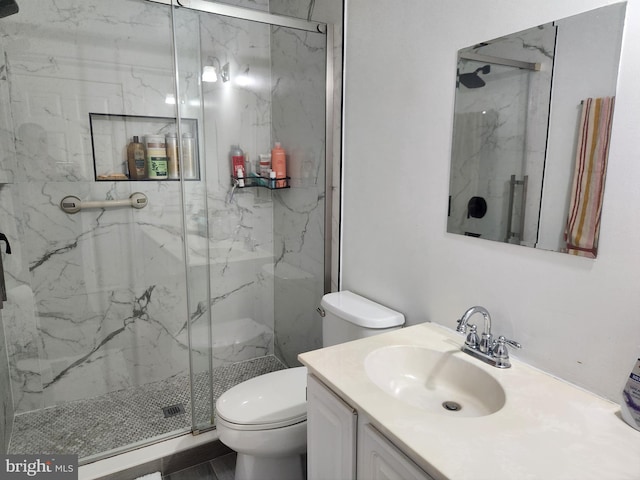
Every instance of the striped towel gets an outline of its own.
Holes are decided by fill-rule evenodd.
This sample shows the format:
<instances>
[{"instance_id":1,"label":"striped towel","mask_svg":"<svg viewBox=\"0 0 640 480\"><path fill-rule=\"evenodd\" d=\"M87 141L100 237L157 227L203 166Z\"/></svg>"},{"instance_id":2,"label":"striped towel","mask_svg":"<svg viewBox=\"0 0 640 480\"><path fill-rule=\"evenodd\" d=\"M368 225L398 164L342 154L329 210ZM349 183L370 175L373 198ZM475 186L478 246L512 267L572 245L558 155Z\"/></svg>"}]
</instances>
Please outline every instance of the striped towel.
<instances>
[{"instance_id":1,"label":"striped towel","mask_svg":"<svg viewBox=\"0 0 640 480\"><path fill-rule=\"evenodd\" d=\"M568 253L591 258L596 258L600 223L601 212L614 102L614 97L590 98L583 101L577 150L569 213L565 233L565 237Z\"/></svg>"}]
</instances>

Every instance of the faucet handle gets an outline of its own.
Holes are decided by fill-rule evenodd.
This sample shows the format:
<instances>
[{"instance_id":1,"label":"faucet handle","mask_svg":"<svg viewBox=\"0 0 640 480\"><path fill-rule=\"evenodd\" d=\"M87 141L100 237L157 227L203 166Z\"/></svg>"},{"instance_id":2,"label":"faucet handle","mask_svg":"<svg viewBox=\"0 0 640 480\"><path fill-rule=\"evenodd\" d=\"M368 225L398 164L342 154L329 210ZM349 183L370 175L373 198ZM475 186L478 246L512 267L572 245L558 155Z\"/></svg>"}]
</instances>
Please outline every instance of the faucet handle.
<instances>
[{"instance_id":1,"label":"faucet handle","mask_svg":"<svg viewBox=\"0 0 640 480\"><path fill-rule=\"evenodd\" d=\"M479 336L477 334L477 329L476 325L470 324L472 325L468 325L470 329L470 331L466 338L465 344L469 347L474 349L478 349L480 342Z\"/></svg>"},{"instance_id":2,"label":"faucet handle","mask_svg":"<svg viewBox=\"0 0 640 480\"><path fill-rule=\"evenodd\" d=\"M499 336L495 342L492 351L493 356L496 361L496 367L501 368L508 368L512 365L509 360L509 355L507 347L507 344L512 346L516 348L521 348L521 346L518 342L511 340L507 339L503 336Z\"/></svg>"},{"instance_id":3,"label":"faucet handle","mask_svg":"<svg viewBox=\"0 0 640 480\"><path fill-rule=\"evenodd\" d=\"M522 349L521 344L516 341L508 339L507 339L503 336L499 336L498 341L498 342L502 342L519 349Z\"/></svg>"}]
</instances>

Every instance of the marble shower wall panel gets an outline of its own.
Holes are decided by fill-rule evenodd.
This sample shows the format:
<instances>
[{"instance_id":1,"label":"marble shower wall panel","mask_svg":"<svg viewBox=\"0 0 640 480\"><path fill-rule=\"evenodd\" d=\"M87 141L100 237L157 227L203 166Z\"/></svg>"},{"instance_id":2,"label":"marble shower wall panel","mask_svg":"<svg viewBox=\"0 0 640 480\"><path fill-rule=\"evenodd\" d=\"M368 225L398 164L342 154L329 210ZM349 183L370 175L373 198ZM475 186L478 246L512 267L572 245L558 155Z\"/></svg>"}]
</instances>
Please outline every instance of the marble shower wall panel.
<instances>
[{"instance_id":1,"label":"marble shower wall panel","mask_svg":"<svg viewBox=\"0 0 640 480\"><path fill-rule=\"evenodd\" d=\"M126 110L112 113L122 113L173 116L173 107L164 104L166 94L173 91L171 52L170 20L167 7L137 0L118 0L106 3L95 0L80 2L69 0L42 3L35 0L25 0L20 3L20 13L5 20L0 28L3 32L3 46L9 56L9 70L11 74L21 61L11 62L12 55L26 55L35 59L41 59L39 66L29 65L28 72L37 75L56 75L78 81L91 80L98 82L102 79L109 83L121 84L126 91ZM158 84L148 76L164 76L163 84Z\"/></svg>"},{"instance_id":2,"label":"marble shower wall panel","mask_svg":"<svg viewBox=\"0 0 640 480\"><path fill-rule=\"evenodd\" d=\"M35 181L70 181L93 180L93 174L88 112L173 116L173 108L165 103L166 94L173 90L169 16L166 8L137 1L119 0L108 5L100 1L80 2L69 0L45 3L27 0L21 3L21 11L1 23L3 63L0 93L11 109L3 110L2 133L10 139L4 144L2 176L12 182ZM114 172L123 172L123 164L119 162L111 167Z\"/></svg>"},{"instance_id":3,"label":"marble shower wall panel","mask_svg":"<svg viewBox=\"0 0 640 480\"><path fill-rule=\"evenodd\" d=\"M269 0L220 0L219 3L223 3L241 7L247 8L264 11L269 11Z\"/></svg>"},{"instance_id":4,"label":"marble shower wall panel","mask_svg":"<svg viewBox=\"0 0 640 480\"><path fill-rule=\"evenodd\" d=\"M12 122L11 115L11 109L3 107L0 111L0 160L1 164L0 173L0 184L10 183L14 181L13 173L16 168L16 160ZM2 41L0 39L0 105L10 105L10 93L8 78L6 56Z\"/></svg>"},{"instance_id":5,"label":"marble shower wall panel","mask_svg":"<svg viewBox=\"0 0 640 480\"><path fill-rule=\"evenodd\" d=\"M179 338L186 322L185 286L181 259L172 258L153 237L161 233L180 237L178 184L145 183L150 205L143 210L125 209L83 211L74 215L63 213L58 206L59 199L73 191L82 198L126 198L140 183L99 183L95 185L65 182L40 185L31 182L17 194L19 198L13 201L31 214L22 225L24 250L29 252L30 289L25 283L10 290L11 296L29 296L31 300L19 299L12 304L32 305L36 320L32 323L22 321L11 344L16 347L14 369L16 383L30 387L22 389L24 401L18 405L23 411L104 393L186 372L187 368L186 339Z\"/></svg>"},{"instance_id":6,"label":"marble shower wall panel","mask_svg":"<svg viewBox=\"0 0 640 480\"><path fill-rule=\"evenodd\" d=\"M231 196L231 170L229 153L232 145L239 144L254 166L259 153L269 153L271 146L271 125L270 26L262 24L200 13L201 64L210 64L212 58L217 58L222 65L229 64L231 78L230 82L203 83L204 127L207 139L205 147L207 177L209 237L211 241L211 293L213 328L213 340L218 346L214 351L214 364L221 364L273 353L273 279L264 273L264 266L273 262L273 213L271 192L260 188L236 189ZM248 319L263 327L265 333L254 337L246 344L239 338L236 345L225 340L229 322L253 325ZM248 72L248 81L242 85L237 78ZM247 253L239 258L233 254L239 251Z\"/></svg>"},{"instance_id":7,"label":"marble shower wall panel","mask_svg":"<svg viewBox=\"0 0 640 480\"><path fill-rule=\"evenodd\" d=\"M20 13L0 23L0 47L4 53L0 70L0 95L9 109L3 109L0 134L10 141L1 143L2 172L0 178L12 183L0 186L2 227L13 243L14 253L6 262L9 301L3 309L15 408L18 413L165 378L187 370L185 285L183 259L170 255L155 238L164 234L181 243L181 214L179 184L168 182L94 183L88 112L173 117L175 108L164 101L173 88L170 24L167 7L134 0L112 2L63 0L54 3L23 0ZM137 190L148 195L150 204L143 210L122 209L85 211L69 216L59 209L58 202L67 194L90 200L125 198ZM202 190L193 187L188 212L197 212ZM198 81L182 82L188 96L197 98ZM193 108L184 115L195 118L199 108ZM116 162L112 171L123 171L122 163ZM178 28L194 30L189 23Z\"/></svg>"},{"instance_id":8,"label":"marble shower wall panel","mask_svg":"<svg viewBox=\"0 0 640 480\"><path fill-rule=\"evenodd\" d=\"M246 155L255 162L259 153L269 153L271 147L270 48L270 27L264 24L201 13L201 60L203 65L210 64L214 58L219 60L221 65L229 64L231 80L227 82L203 83L204 109L206 129L209 140L207 144L207 156L210 166L208 180L209 191L220 197L227 193L230 183L231 170L229 153L232 145L240 145ZM244 85L238 79L248 69L247 79Z\"/></svg>"},{"instance_id":9,"label":"marble shower wall panel","mask_svg":"<svg viewBox=\"0 0 640 480\"><path fill-rule=\"evenodd\" d=\"M316 1L314 0L306 0L302 1L296 0L271 0L269 3L269 8L272 13L298 18L307 19L309 12L310 5ZM311 18L318 19L315 15Z\"/></svg>"},{"instance_id":10,"label":"marble shower wall panel","mask_svg":"<svg viewBox=\"0 0 640 480\"><path fill-rule=\"evenodd\" d=\"M7 353L5 341L4 324L2 317L2 312L0 312L0 454L6 454L12 430L14 413L11 391L11 386Z\"/></svg>"},{"instance_id":11,"label":"marble shower wall panel","mask_svg":"<svg viewBox=\"0 0 640 480\"><path fill-rule=\"evenodd\" d=\"M326 37L323 35L275 27L272 32L273 138L281 142L287 153L287 166L292 188L274 193L274 220L276 352L287 365L297 365L297 353L321 347L321 325L315 312L324 291L324 261L325 149ZM306 297L310 301L302 303L296 300ZM292 269L296 274L284 274ZM298 291L295 302L292 296Z\"/></svg>"},{"instance_id":12,"label":"marble shower wall panel","mask_svg":"<svg viewBox=\"0 0 640 480\"><path fill-rule=\"evenodd\" d=\"M325 147L332 150L333 164L332 195L332 234L331 291L337 291L339 283L339 270L340 196L341 171L340 164L342 145L342 129L341 125L342 107L342 54L343 46L342 42L343 34L342 26L343 6L341 2L307 0L303 1L295 0L271 0L270 9L274 13L307 19L310 12L312 20L327 22L334 33L334 43L331 57L333 64L333 144Z\"/></svg>"}]
</instances>

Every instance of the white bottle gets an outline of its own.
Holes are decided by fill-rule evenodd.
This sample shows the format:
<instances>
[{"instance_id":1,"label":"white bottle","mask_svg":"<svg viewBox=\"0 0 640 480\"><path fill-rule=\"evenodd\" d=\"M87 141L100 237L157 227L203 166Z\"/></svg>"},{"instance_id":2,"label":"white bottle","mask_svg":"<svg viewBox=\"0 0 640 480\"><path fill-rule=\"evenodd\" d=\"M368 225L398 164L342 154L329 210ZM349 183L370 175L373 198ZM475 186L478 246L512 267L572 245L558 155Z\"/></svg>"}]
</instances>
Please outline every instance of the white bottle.
<instances>
[{"instance_id":1,"label":"white bottle","mask_svg":"<svg viewBox=\"0 0 640 480\"><path fill-rule=\"evenodd\" d=\"M238 167L237 169L237 173L238 187L242 187L241 188L245 186L244 177L243 171L241 167Z\"/></svg>"},{"instance_id":2,"label":"white bottle","mask_svg":"<svg viewBox=\"0 0 640 480\"><path fill-rule=\"evenodd\" d=\"M640 431L640 357L636 362L622 392L622 400L621 411L623 419L631 426Z\"/></svg>"},{"instance_id":3,"label":"white bottle","mask_svg":"<svg viewBox=\"0 0 640 480\"><path fill-rule=\"evenodd\" d=\"M183 156L182 160L183 174L183 178L188 179L196 179L198 176L197 152L194 135L190 132L186 132L182 134L182 150Z\"/></svg>"}]
</instances>

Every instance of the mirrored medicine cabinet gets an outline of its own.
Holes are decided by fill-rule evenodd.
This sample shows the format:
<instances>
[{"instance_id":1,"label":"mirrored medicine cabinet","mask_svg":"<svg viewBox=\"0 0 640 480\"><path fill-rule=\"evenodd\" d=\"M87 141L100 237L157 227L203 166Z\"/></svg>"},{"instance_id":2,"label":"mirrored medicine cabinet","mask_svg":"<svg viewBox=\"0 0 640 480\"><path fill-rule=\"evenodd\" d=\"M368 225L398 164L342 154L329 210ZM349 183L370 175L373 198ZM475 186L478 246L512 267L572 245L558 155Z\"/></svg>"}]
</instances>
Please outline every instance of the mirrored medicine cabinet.
<instances>
[{"instance_id":1,"label":"mirrored medicine cabinet","mask_svg":"<svg viewBox=\"0 0 640 480\"><path fill-rule=\"evenodd\" d=\"M567 238L571 236L570 208L577 212L580 189L589 188L603 195L608 146L603 139L596 147L601 155L599 170L581 166L586 123L595 112L602 117L602 134L609 134L614 101L626 3L618 3L463 48L458 54L447 229L451 233L554 251L583 254L581 246L574 246ZM599 210L597 203L583 207L599 229ZM595 236L590 239L592 250L583 256L595 257L599 230L595 229ZM581 234L586 236L587 224L574 226Z\"/></svg>"}]
</instances>

